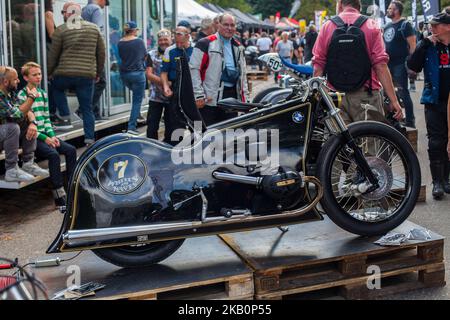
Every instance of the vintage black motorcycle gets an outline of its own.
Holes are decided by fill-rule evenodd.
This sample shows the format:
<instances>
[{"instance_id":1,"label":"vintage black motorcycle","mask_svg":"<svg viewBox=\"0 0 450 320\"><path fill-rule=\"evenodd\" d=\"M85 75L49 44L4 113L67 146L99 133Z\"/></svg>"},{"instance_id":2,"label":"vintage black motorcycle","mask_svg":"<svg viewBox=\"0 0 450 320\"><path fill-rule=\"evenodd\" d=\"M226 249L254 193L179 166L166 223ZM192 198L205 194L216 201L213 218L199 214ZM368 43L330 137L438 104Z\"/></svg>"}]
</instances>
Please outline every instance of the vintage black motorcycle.
<instances>
[{"instance_id":1,"label":"vintage black motorcycle","mask_svg":"<svg viewBox=\"0 0 450 320\"><path fill-rule=\"evenodd\" d=\"M90 250L103 259L121 267L133 267L151 265L166 259L178 249L186 238L262 228L278 227L305 222L323 220L320 208L339 226L352 233L365 236L385 234L405 221L415 207L421 184L421 172L417 157L406 138L390 126L375 122L354 123L347 127L338 113L341 94L329 92L324 78L299 79L288 97L276 104L245 104L233 99L220 100L218 107L226 111L244 113L239 116L206 128L195 105L188 63L182 58L178 61L180 86L176 89L181 115L185 118L187 126L183 140L176 146L127 134L116 134L99 141L83 154L71 179L68 194L68 207L60 233L48 249L48 253ZM294 77L306 70L290 68ZM223 152L205 152L222 148ZM210 155L206 162L205 153Z\"/></svg>"}]
</instances>

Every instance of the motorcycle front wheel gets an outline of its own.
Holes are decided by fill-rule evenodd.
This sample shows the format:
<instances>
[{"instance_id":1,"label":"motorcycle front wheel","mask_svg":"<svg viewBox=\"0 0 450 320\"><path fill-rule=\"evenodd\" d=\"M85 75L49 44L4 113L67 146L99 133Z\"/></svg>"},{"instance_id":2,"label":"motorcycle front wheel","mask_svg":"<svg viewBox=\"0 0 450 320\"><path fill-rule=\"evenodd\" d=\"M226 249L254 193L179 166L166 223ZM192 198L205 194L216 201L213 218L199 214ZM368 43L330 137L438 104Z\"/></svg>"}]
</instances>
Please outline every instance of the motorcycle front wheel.
<instances>
[{"instance_id":1,"label":"motorcycle front wheel","mask_svg":"<svg viewBox=\"0 0 450 320\"><path fill-rule=\"evenodd\" d=\"M349 131L356 143L361 149L366 160L379 181L379 188L369 193L364 192L365 178L357 166L351 150L342 135L333 136L326 142L319 156L317 163L320 164L318 175L324 189L324 196L321 202L326 213L332 221L345 230L358 235L367 236L383 235L399 226L407 219L415 207L421 189L421 172L418 159L408 140L396 130L382 123L368 121L356 123L349 126Z\"/></svg>"},{"instance_id":2,"label":"motorcycle front wheel","mask_svg":"<svg viewBox=\"0 0 450 320\"><path fill-rule=\"evenodd\" d=\"M96 255L102 259L117 266L125 268L142 267L154 265L164 260L174 253L183 243L185 239L175 240L138 245L98 249L92 250Z\"/></svg>"}]
</instances>

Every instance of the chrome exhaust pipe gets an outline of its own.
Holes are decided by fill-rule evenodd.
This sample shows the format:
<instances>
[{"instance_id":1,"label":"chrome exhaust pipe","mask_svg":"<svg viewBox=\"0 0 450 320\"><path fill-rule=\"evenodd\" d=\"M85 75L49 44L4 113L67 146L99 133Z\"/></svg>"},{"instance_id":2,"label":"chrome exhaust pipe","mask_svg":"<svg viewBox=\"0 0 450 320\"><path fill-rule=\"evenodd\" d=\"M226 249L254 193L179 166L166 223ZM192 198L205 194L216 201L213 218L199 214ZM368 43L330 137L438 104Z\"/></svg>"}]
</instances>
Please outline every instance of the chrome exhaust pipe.
<instances>
[{"instance_id":1,"label":"chrome exhaust pipe","mask_svg":"<svg viewBox=\"0 0 450 320\"><path fill-rule=\"evenodd\" d=\"M252 177L241 175L232 174L216 171L212 174L215 179L223 181L233 182L250 185L255 186L260 186L262 182L263 178L261 177Z\"/></svg>"},{"instance_id":2,"label":"chrome exhaust pipe","mask_svg":"<svg viewBox=\"0 0 450 320\"><path fill-rule=\"evenodd\" d=\"M203 227L216 226L221 226L239 221L247 221L252 222L261 221L265 221L273 219L274 215L262 216L253 216L250 214L244 214L235 216L226 220L222 217L212 218L207 218L204 222L200 221L190 222L170 223L151 225L128 227L106 228L101 229L75 230L69 231L63 235L63 243L71 245L78 245L86 243L113 240L117 240L135 237L144 237L150 235L164 232L177 231L193 228L195 229ZM317 188L317 194L314 200L306 206L296 210L283 212L275 215L277 219L284 218L289 218L302 215L313 209L323 197L323 188L318 178L306 176L304 182L314 184ZM141 242L148 242L145 239Z\"/></svg>"},{"instance_id":3,"label":"chrome exhaust pipe","mask_svg":"<svg viewBox=\"0 0 450 320\"><path fill-rule=\"evenodd\" d=\"M112 240L119 239L142 236L152 234L157 232L167 232L177 230L181 228L189 228L198 226L202 224L201 222L183 222L179 223L171 223L143 226L125 227L79 230L68 231L63 237L63 243L82 242L91 242Z\"/></svg>"}]
</instances>

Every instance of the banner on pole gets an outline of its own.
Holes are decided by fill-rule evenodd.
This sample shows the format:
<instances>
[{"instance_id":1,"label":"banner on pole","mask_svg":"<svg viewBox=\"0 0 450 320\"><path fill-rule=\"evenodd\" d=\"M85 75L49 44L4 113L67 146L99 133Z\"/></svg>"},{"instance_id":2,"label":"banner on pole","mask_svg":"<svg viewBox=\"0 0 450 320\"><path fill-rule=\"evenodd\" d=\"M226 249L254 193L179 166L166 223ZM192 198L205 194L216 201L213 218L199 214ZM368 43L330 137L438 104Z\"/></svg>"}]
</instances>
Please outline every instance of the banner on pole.
<instances>
[{"instance_id":1,"label":"banner on pole","mask_svg":"<svg viewBox=\"0 0 450 320\"><path fill-rule=\"evenodd\" d=\"M421 2L423 10L424 18L425 22L430 21L432 17L438 13L439 13L439 0L421 0Z\"/></svg>"},{"instance_id":2,"label":"banner on pole","mask_svg":"<svg viewBox=\"0 0 450 320\"><path fill-rule=\"evenodd\" d=\"M418 26L417 15L417 0L412 0L412 17L415 28L416 30Z\"/></svg>"}]
</instances>

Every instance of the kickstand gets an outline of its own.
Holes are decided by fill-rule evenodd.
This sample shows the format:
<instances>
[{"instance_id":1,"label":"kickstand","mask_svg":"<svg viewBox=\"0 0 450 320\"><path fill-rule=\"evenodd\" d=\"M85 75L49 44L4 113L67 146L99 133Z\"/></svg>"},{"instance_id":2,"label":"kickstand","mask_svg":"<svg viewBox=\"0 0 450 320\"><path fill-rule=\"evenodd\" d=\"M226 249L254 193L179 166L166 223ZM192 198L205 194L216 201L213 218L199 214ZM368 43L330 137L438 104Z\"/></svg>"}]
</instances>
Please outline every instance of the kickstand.
<instances>
[{"instance_id":1,"label":"kickstand","mask_svg":"<svg viewBox=\"0 0 450 320\"><path fill-rule=\"evenodd\" d=\"M283 233L287 233L289 231L289 227L285 227L281 226L277 228Z\"/></svg>"}]
</instances>

